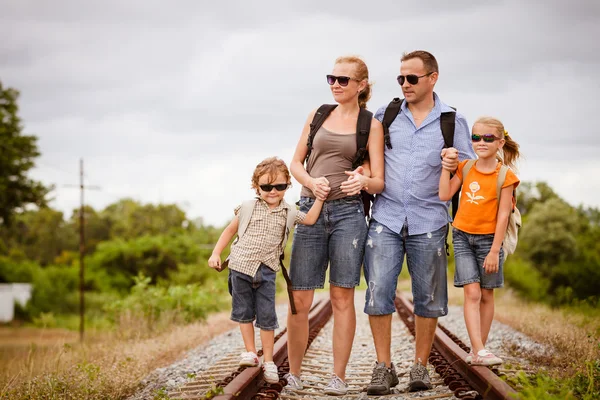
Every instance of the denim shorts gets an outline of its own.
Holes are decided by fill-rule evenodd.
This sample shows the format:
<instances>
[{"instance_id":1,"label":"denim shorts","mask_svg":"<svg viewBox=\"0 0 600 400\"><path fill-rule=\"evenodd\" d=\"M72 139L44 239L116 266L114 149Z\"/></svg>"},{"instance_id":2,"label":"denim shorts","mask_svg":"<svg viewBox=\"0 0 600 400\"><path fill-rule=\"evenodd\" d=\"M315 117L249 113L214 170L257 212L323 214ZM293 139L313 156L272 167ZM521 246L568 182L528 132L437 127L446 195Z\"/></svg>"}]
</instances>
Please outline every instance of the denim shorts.
<instances>
[{"instance_id":1,"label":"denim shorts","mask_svg":"<svg viewBox=\"0 0 600 400\"><path fill-rule=\"evenodd\" d=\"M362 200L355 196L325 202L317 222L313 226L303 225L297 225L294 235L290 265L290 275L293 290L310 290L324 287L326 272L329 264L329 281L331 285L347 288L352 288L360 284L360 272L363 260L367 226ZM300 211L307 213L314 203L314 199L302 197L300 201Z\"/></svg>"},{"instance_id":2,"label":"denim shorts","mask_svg":"<svg viewBox=\"0 0 600 400\"><path fill-rule=\"evenodd\" d=\"M241 323L248 323L252 322L256 319L256 327L265 330L274 330L278 328L277 316L275 310L275 301L276 287L275 282L276 276L276 272L262 263L254 277L229 269L229 282L228 280L229 291L232 296L232 305L231 320Z\"/></svg>"},{"instance_id":3,"label":"denim shorts","mask_svg":"<svg viewBox=\"0 0 600 400\"><path fill-rule=\"evenodd\" d=\"M494 238L494 234L470 234L457 229L453 227L453 242L455 262L455 267L454 286L459 287L475 282L480 283L480 287L484 289L492 289L504 287L503 268L504 251L501 247L499 255L499 268L497 273L486 273L483 267L484 261L492 246Z\"/></svg>"},{"instance_id":4,"label":"denim shorts","mask_svg":"<svg viewBox=\"0 0 600 400\"><path fill-rule=\"evenodd\" d=\"M447 276L447 259L445 245L447 225L435 231L417 235L408 235L407 224L403 227L400 233L393 232L384 225L372 219L370 223L365 253L365 276L368 286L364 311L368 315L387 315L395 312L394 300L396 295L397 281L402 268L405 254L411 281L415 314L422 317L435 318L446 315L448 311Z\"/></svg>"}]
</instances>

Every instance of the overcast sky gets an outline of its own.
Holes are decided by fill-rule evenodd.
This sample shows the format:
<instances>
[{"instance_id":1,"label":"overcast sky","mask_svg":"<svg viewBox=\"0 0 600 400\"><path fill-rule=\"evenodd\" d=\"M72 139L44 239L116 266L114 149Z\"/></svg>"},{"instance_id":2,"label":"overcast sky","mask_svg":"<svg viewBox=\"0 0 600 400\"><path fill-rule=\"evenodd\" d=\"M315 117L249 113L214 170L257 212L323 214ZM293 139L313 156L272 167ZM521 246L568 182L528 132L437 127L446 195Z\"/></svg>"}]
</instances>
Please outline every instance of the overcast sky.
<instances>
[{"instance_id":1,"label":"overcast sky","mask_svg":"<svg viewBox=\"0 0 600 400\"><path fill-rule=\"evenodd\" d=\"M373 110L402 94L396 81L402 52L423 49L434 53L441 67L436 91L443 101L458 108L471 124L480 115L500 117L526 157L519 166L522 181L546 181L569 203L600 207L599 113L600 81L600 2L596 0L550 1L427 1L408 3L397 1L210 1L54 1L0 0L0 81L20 91L20 114L27 134L37 134L42 155L32 175L47 184L56 184L54 206L69 215L79 202L79 191L62 186L77 183L79 158L85 158L86 184L100 186L102 190L86 192L87 202L98 209L127 196L146 203L178 203L191 218L202 217L206 223L221 225L231 218L234 206L253 196L249 183L255 165L265 157L277 155L289 163L309 110L333 100L325 79L338 55L357 54L366 60L374 86L369 108ZM291 202L298 199L300 188L296 181L285 197Z\"/></svg>"}]
</instances>

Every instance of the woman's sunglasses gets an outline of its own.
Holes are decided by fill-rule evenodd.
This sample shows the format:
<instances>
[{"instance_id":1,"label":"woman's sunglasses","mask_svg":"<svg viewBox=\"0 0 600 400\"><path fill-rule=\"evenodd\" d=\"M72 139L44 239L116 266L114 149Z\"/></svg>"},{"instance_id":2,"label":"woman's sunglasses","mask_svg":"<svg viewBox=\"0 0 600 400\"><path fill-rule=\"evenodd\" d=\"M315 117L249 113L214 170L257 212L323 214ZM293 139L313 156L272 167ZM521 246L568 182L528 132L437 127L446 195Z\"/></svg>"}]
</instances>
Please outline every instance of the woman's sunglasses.
<instances>
[{"instance_id":1,"label":"woman's sunglasses","mask_svg":"<svg viewBox=\"0 0 600 400\"><path fill-rule=\"evenodd\" d=\"M326 75L327 79L327 83L330 85L334 85L336 81L336 79L340 86L345 87L347 86L350 80L354 80L359 81L356 79L345 76Z\"/></svg>"},{"instance_id":2,"label":"woman's sunglasses","mask_svg":"<svg viewBox=\"0 0 600 400\"><path fill-rule=\"evenodd\" d=\"M288 188L288 184L286 183L284 184L278 184L272 185L274 184L269 184L259 185L260 189L266 192L271 192L274 187L277 191L283 191L287 189Z\"/></svg>"},{"instance_id":3,"label":"woman's sunglasses","mask_svg":"<svg viewBox=\"0 0 600 400\"><path fill-rule=\"evenodd\" d=\"M398 83L402 86L406 80L410 85L416 85L418 82L420 78L428 76L432 74L434 72L432 72L419 76L412 74L404 76L400 74L397 78Z\"/></svg>"},{"instance_id":4,"label":"woman's sunglasses","mask_svg":"<svg viewBox=\"0 0 600 400\"><path fill-rule=\"evenodd\" d=\"M492 143L497 140L501 140L503 139L499 138L493 134L483 134L485 135L472 134L472 142L477 142L481 141L482 138L484 142L488 143Z\"/></svg>"}]
</instances>

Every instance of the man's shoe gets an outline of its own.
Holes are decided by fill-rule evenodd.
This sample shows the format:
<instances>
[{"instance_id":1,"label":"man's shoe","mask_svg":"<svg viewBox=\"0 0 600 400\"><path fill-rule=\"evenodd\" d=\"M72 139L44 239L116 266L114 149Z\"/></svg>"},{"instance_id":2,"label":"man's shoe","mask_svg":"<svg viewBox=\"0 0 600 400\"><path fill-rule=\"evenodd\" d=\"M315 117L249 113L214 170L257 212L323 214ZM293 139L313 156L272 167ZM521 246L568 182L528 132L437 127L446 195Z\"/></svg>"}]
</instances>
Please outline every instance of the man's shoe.
<instances>
[{"instance_id":1,"label":"man's shoe","mask_svg":"<svg viewBox=\"0 0 600 400\"><path fill-rule=\"evenodd\" d=\"M398 384L399 382L393 363L391 363L391 367L389 368L386 367L384 362L378 363L376 362L375 366L373 370L372 377L371 381L367 388L367 395L385 395L390 394L390 389Z\"/></svg>"},{"instance_id":2,"label":"man's shoe","mask_svg":"<svg viewBox=\"0 0 600 400\"><path fill-rule=\"evenodd\" d=\"M432 388L429 375L427 368L423 365L419 363L415 363L410 371L410 379L408 388L410 392L433 389Z\"/></svg>"}]
</instances>

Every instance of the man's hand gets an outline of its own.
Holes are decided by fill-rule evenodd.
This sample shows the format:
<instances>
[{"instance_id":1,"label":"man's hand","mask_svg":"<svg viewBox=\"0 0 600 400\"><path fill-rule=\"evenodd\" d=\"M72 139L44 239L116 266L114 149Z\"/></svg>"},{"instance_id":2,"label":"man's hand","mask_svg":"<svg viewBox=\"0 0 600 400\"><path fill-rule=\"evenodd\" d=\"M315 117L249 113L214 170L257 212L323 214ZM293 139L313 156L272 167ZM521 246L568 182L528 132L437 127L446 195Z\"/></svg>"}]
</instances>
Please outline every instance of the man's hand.
<instances>
[{"instance_id":1,"label":"man's hand","mask_svg":"<svg viewBox=\"0 0 600 400\"><path fill-rule=\"evenodd\" d=\"M343 182L340 187L343 193L344 193L348 196L359 194L362 189L366 188L367 184L366 183L367 178L364 175L364 170L362 166L360 166L353 171L345 171L346 175L348 175L347 181Z\"/></svg>"},{"instance_id":2,"label":"man's hand","mask_svg":"<svg viewBox=\"0 0 600 400\"><path fill-rule=\"evenodd\" d=\"M450 148L446 148L442 149L441 155L442 159L442 168L451 172L455 172L458 167L459 162L458 155L458 150L452 147Z\"/></svg>"}]
</instances>

